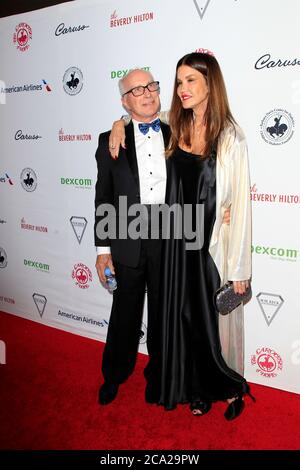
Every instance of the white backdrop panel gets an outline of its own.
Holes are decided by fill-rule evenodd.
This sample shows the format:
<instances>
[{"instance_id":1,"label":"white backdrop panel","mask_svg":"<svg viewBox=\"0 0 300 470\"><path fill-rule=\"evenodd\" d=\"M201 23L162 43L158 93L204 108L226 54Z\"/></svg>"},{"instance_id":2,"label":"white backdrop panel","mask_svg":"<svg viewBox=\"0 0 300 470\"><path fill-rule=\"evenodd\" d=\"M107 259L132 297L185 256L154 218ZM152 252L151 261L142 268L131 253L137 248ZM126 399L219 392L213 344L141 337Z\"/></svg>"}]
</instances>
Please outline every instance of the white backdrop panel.
<instances>
[{"instance_id":1,"label":"white backdrop panel","mask_svg":"<svg viewBox=\"0 0 300 470\"><path fill-rule=\"evenodd\" d=\"M298 150L299 146L300 61L298 47L300 36L298 25L300 6L296 0L286 0L283 8L280 0L209 0L138 0L118 1L80 0L0 20L1 66L0 86L1 142L0 183L0 309L52 326L105 341L112 297L99 283L95 269L95 250L93 244L93 206L96 169L94 157L99 132L109 129L113 120L123 114L117 87L118 79L133 67L146 67L160 81L162 109L168 109L172 92L176 62L183 55L203 47L214 52L222 68L233 113L245 132L248 140L251 166L253 221L253 299L246 309L246 376L250 381L300 393L300 324L297 297L299 274L299 207L300 203ZM82 90L71 95L64 90L63 81L72 81L70 67L75 67L74 85ZM22 52L12 38L16 29L23 40L26 50ZM36 91L12 91L12 87L25 86L40 86ZM140 350L146 353L145 340L146 310ZM282 127L271 136L270 129L276 125L275 117ZM59 34L61 23L66 29L75 28L79 30ZM29 26L33 36L26 42Z\"/></svg>"}]
</instances>

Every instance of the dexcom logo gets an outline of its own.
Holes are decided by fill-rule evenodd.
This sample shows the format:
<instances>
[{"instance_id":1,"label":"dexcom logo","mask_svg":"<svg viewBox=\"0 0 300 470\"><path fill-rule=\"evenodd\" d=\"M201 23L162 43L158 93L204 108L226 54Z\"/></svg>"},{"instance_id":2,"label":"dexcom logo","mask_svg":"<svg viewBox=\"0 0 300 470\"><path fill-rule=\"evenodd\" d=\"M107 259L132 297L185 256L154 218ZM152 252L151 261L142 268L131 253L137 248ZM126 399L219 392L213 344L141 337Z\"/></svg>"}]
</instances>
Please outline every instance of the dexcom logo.
<instances>
[{"instance_id":1,"label":"dexcom logo","mask_svg":"<svg viewBox=\"0 0 300 470\"><path fill-rule=\"evenodd\" d=\"M252 253L254 253L260 255L266 255L270 257L271 259L285 261L297 261L299 250L293 249L281 248L264 246L256 245L257 246L252 246Z\"/></svg>"},{"instance_id":2,"label":"dexcom logo","mask_svg":"<svg viewBox=\"0 0 300 470\"><path fill-rule=\"evenodd\" d=\"M118 79L122 78L129 73L129 72L134 69L125 69L123 70L119 70L111 71L111 79L113 79L118 78ZM141 69L146 71L150 71L150 67L141 67Z\"/></svg>"}]
</instances>

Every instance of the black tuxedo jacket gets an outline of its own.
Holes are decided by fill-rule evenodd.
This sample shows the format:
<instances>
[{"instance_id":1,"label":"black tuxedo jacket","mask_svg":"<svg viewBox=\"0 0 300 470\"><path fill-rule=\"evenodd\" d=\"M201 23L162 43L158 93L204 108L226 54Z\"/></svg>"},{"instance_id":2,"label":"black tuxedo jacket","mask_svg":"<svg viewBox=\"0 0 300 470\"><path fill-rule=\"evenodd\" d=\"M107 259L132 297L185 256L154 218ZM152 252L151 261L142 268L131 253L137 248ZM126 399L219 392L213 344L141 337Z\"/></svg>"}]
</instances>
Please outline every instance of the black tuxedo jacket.
<instances>
[{"instance_id":1,"label":"black tuxedo jacket","mask_svg":"<svg viewBox=\"0 0 300 470\"><path fill-rule=\"evenodd\" d=\"M140 204L140 190L138 168L134 135L133 123L132 122L125 127L126 143L126 150L121 148L118 159L114 160L111 157L109 151L109 137L110 131L100 134L96 154L96 158L98 169L98 176L95 191L95 224L94 228L95 242L95 246L110 246L113 260L128 266L136 267L138 263L140 254L141 242L140 238L134 240L127 237L124 239L119 238L119 232L118 228L120 220L119 211L119 196L127 196L127 207L133 204ZM96 213L98 206L105 203L111 205L115 208L116 218L116 238L111 238L108 233L107 237L100 239L97 233L97 224L105 221L107 214L97 215ZM165 147L168 145L170 136L170 129L168 125L161 123L161 128L163 135ZM134 218L128 216L126 222L126 228Z\"/></svg>"}]
</instances>

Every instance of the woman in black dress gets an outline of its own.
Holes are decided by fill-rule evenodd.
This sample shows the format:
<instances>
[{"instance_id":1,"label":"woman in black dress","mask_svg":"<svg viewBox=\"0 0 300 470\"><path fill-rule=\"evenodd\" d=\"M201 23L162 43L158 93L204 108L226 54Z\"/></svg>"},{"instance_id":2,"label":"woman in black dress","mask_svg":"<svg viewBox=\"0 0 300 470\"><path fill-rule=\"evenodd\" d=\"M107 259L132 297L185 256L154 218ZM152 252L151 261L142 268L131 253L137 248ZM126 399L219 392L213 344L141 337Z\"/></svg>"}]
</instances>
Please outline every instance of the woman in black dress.
<instances>
[{"instance_id":1,"label":"woman in black dress","mask_svg":"<svg viewBox=\"0 0 300 470\"><path fill-rule=\"evenodd\" d=\"M195 213L196 204L204 204L203 246L197 249L188 249L185 237L178 239L171 234L170 239L163 241L162 256L161 292L156 354L149 363L145 374L147 379L146 398L148 402L163 405L167 409L174 409L178 403L189 403L193 414L202 415L209 411L213 402L226 399L229 403L224 417L229 420L236 418L244 408L243 396L249 393L249 387L245 379L237 371L230 368L222 353L220 340L219 319L213 303L214 294L220 285L229 280L233 281L235 291L241 293L246 290L251 276L251 228L250 189L246 141L241 130L236 124L229 108L223 77L218 63L212 55L193 52L180 59L177 65L173 97L169 118L172 133L169 147L167 151L168 167L166 205L179 204L184 212L186 204L191 204ZM229 228L220 222L224 210L231 206L231 220ZM243 313L241 309L229 315L238 315L236 336L243 334L241 320ZM194 213L192 229L196 229Z\"/></svg>"}]
</instances>

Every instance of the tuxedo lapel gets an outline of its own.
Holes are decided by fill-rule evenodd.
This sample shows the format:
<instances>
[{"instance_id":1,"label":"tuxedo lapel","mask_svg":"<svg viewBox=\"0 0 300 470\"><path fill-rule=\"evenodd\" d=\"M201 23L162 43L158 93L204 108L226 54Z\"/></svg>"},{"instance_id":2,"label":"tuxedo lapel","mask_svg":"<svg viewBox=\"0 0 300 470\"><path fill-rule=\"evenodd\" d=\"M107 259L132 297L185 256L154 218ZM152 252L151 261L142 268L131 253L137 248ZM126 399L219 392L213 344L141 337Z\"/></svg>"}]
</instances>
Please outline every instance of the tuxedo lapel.
<instances>
[{"instance_id":1,"label":"tuxedo lapel","mask_svg":"<svg viewBox=\"0 0 300 470\"><path fill-rule=\"evenodd\" d=\"M139 191L140 191L139 178L136 151L134 135L134 130L132 121L125 127L126 143L126 153L127 159L133 175Z\"/></svg>"},{"instance_id":2,"label":"tuxedo lapel","mask_svg":"<svg viewBox=\"0 0 300 470\"><path fill-rule=\"evenodd\" d=\"M161 121L161 129L163 136L164 142L164 146L166 150L168 146L171 134L170 127L166 124ZM168 163L169 159L165 159L166 163L166 167L168 170Z\"/></svg>"},{"instance_id":3,"label":"tuxedo lapel","mask_svg":"<svg viewBox=\"0 0 300 470\"><path fill-rule=\"evenodd\" d=\"M166 124L161 121L161 130L163 135L165 150L168 147L171 133L170 131L170 127Z\"/></svg>"}]
</instances>

